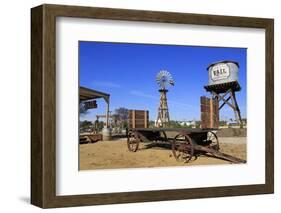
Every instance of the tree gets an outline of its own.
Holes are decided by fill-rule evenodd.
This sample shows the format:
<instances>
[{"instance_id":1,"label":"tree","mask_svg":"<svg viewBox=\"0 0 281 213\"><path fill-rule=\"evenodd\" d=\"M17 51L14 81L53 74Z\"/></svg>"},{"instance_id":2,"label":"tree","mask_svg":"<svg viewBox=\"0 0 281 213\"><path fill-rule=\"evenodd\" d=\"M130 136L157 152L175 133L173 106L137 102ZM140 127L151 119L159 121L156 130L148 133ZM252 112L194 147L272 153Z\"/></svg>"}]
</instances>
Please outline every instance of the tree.
<instances>
[{"instance_id":1,"label":"tree","mask_svg":"<svg viewBox=\"0 0 281 213\"><path fill-rule=\"evenodd\" d=\"M195 121L195 128L200 128L201 124L201 121Z\"/></svg>"},{"instance_id":2,"label":"tree","mask_svg":"<svg viewBox=\"0 0 281 213\"><path fill-rule=\"evenodd\" d=\"M155 122L151 120L149 122L149 127L151 128L155 127Z\"/></svg>"},{"instance_id":3,"label":"tree","mask_svg":"<svg viewBox=\"0 0 281 213\"><path fill-rule=\"evenodd\" d=\"M86 128L92 125L92 122L90 121L85 120L81 122L80 123L80 127L85 128Z\"/></svg>"},{"instance_id":4,"label":"tree","mask_svg":"<svg viewBox=\"0 0 281 213\"><path fill-rule=\"evenodd\" d=\"M119 123L122 129L126 127L128 118L129 118L129 110L123 107L122 107L115 109L113 117L117 126Z\"/></svg>"},{"instance_id":5,"label":"tree","mask_svg":"<svg viewBox=\"0 0 281 213\"><path fill-rule=\"evenodd\" d=\"M180 123L177 121L172 120L171 119L170 124L169 126L172 128L178 128L182 127Z\"/></svg>"},{"instance_id":6,"label":"tree","mask_svg":"<svg viewBox=\"0 0 281 213\"><path fill-rule=\"evenodd\" d=\"M83 115L88 113L87 109L84 102L82 102L84 101L80 102L79 106L79 110L80 114L82 114Z\"/></svg>"},{"instance_id":7,"label":"tree","mask_svg":"<svg viewBox=\"0 0 281 213\"><path fill-rule=\"evenodd\" d=\"M219 120L219 125L222 126L223 126L227 125L227 121L221 120L220 122Z\"/></svg>"}]
</instances>

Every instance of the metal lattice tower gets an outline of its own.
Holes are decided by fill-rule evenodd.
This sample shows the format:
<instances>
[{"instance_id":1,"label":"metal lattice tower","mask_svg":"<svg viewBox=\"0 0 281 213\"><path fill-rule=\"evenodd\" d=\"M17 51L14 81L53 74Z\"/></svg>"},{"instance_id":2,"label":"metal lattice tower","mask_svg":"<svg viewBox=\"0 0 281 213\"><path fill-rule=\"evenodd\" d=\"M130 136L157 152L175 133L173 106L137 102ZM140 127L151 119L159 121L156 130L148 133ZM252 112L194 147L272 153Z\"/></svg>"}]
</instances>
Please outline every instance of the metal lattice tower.
<instances>
[{"instance_id":1,"label":"metal lattice tower","mask_svg":"<svg viewBox=\"0 0 281 213\"><path fill-rule=\"evenodd\" d=\"M158 110L158 114L156 122L156 126L161 127L168 127L170 122L169 112L168 107L167 99L167 95L166 95L168 91L166 88L169 84L170 85L174 86L174 81L171 75L168 71L164 70L162 70L157 74L156 81L160 88L159 90L160 94L160 102Z\"/></svg>"}]
</instances>

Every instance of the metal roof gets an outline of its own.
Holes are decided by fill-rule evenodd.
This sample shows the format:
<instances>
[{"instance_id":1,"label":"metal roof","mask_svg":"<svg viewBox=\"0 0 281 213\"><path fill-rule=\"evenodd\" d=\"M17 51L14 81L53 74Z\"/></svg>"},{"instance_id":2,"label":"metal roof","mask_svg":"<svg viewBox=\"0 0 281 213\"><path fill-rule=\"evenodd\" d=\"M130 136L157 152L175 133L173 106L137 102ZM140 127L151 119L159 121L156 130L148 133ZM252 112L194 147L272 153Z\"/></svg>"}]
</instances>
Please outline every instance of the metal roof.
<instances>
[{"instance_id":1,"label":"metal roof","mask_svg":"<svg viewBox=\"0 0 281 213\"><path fill-rule=\"evenodd\" d=\"M110 95L106 93L95 90L80 86L79 91L79 97L80 101L92 100L93 99L104 98L108 103Z\"/></svg>"},{"instance_id":2,"label":"metal roof","mask_svg":"<svg viewBox=\"0 0 281 213\"><path fill-rule=\"evenodd\" d=\"M225 61L220 61L210 64L207 68L208 71L209 69L209 68L217 64L222 63L233 63L237 65L237 67L239 67L239 63L235 61L227 60L223 60Z\"/></svg>"}]
</instances>

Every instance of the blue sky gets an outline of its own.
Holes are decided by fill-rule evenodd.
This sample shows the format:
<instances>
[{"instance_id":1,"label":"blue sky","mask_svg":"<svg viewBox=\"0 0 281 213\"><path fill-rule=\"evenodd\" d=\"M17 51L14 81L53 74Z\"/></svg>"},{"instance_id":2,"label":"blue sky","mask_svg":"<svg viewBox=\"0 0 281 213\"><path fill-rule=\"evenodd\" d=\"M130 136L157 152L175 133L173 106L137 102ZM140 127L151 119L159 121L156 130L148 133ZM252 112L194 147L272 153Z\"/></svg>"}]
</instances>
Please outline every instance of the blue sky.
<instances>
[{"instance_id":1,"label":"blue sky","mask_svg":"<svg viewBox=\"0 0 281 213\"><path fill-rule=\"evenodd\" d=\"M231 60L236 61L240 64L239 73L239 82L242 88L237 94L237 100L240 107L242 118L246 117L246 64L247 52L246 48L210 47L169 45L137 44L97 42L79 41L79 61L80 85L110 94L110 110L113 111L117 108L122 107L130 109L138 109L149 110L150 116L150 121L156 119L159 100L158 86L155 81L157 73L161 70L168 70L172 75L175 82L175 87L169 87L168 98L168 103L171 120L185 120L200 119L200 96L205 95L209 95L205 90L203 86L208 84L208 73L206 69L211 63L223 60ZM81 120L95 120L95 114L104 114L106 106L103 100L99 98L98 102L98 108L89 110L87 114L80 117ZM234 118L234 112L226 105L220 112L220 119L226 119Z\"/></svg>"}]
</instances>

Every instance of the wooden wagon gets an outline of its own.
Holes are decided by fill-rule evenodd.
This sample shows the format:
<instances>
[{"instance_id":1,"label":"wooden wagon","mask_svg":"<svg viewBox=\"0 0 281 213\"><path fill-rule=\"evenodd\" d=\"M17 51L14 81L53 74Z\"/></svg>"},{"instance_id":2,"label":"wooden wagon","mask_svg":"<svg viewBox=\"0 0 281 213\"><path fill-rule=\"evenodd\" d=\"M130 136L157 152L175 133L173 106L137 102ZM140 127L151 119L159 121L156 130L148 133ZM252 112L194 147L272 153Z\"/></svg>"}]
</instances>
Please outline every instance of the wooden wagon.
<instances>
[{"instance_id":1,"label":"wooden wagon","mask_svg":"<svg viewBox=\"0 0 281 213\"><path fill-rule=\"evenodd\" d=\"M219 151L220 147L218 138L216 134L217 129L197 129L189 128L191 129L183 128L128 128L127 131L127 144L129 151L134 152L138 150L140 143L150 142L155 143L164 143L171 145L172 153L177 161L182 161L187 163L193 159L195 159L201 154L208 154L213 156L217 158L223 159L229 161L233 163L245 163L246 161L227 154L223 153ZM172 137L167 137L167 133L172 132L176 133L176 136Z\"/></svg>"}]
</instances>

